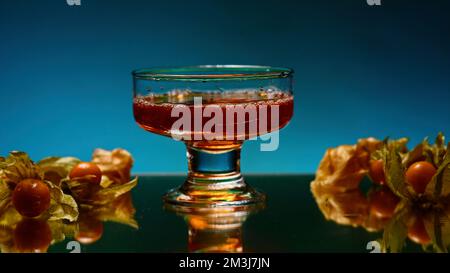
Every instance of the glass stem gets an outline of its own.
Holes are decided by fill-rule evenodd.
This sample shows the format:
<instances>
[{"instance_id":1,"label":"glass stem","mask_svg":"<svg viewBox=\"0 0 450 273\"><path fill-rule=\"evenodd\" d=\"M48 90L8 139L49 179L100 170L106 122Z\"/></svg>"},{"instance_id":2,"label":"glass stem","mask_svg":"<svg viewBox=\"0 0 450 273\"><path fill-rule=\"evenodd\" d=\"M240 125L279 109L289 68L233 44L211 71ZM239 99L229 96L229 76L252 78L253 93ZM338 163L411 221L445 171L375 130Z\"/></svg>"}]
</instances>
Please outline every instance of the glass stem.
<instances>
[{"instance_id":1,"label":"glass stem","mask_svg":"<svg viewBox=\"0 0 450 273\"><path fill-rule=\"evenodd\" d=\"M240 153L242 144L240 143L231 147L222 148L215 146L213 148L205 147L197 147L190 143L186 143L187 148L188 170L189 170L188 179L191 183L212 183L229 182L231 181L236 182L236 180L242 180L240 172Z\"/></svg>"},{"instance_id":2,"label":"glass stem","mask_svg":"<svg viewBox=\"0 0 450 273\"><path fill-rule=\"evenodd\" d=\"M239 206L253 203L257 203L265 200L265 196L252 188L246 184L240 172L240 155L242 142L225 145L221 144L215 145L209 142L205 143L186 142L188 165L189 170L187 179L181 187L172 191L165 195L166 202L194 206L216 207L217 206Z\"/></svg>"}]
</instances>

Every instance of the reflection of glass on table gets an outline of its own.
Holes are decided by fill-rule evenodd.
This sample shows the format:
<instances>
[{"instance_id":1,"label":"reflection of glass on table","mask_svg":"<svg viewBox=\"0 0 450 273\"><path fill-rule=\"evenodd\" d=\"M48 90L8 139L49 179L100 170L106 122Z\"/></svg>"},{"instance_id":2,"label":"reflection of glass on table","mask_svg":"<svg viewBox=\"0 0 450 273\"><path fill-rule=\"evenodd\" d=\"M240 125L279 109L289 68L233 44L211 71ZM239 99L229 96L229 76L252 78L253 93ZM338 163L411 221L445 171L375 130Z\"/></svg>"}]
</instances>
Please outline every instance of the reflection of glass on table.
<instances>
[{"instance_id":1,"label":"reflection of glass on table","mask_svg":"<svg viewBox=\"0 0 450 273\"><path fill-rule=\"evenodd\" d=\"M184 218L188 226L188 248L189 252L211 252L218 253L243 252L242 226L250 214L252 214L263 208L262 206L221 207L213 208L206 208L184 207L176 206L168 204L165 208Z\"/></svg>"}]
</instances>

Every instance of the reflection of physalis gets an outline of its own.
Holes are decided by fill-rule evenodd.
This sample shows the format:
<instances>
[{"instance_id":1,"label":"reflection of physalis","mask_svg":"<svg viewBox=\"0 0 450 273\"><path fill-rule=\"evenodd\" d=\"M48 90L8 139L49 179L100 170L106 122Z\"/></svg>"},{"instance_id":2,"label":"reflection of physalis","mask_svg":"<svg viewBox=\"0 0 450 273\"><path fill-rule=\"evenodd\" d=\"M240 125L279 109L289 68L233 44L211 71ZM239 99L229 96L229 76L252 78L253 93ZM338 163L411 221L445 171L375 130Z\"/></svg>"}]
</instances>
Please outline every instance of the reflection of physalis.
<instances>
[{"instance_id":1,"label":"reflection of physalis","mask_svg":"<svg viewBox=\"0 0 450 273\"><path fill-rule=\"evenodd\" d=\"M64 220L55 220L49 221L42 217L34 218L22 217L11 205L0 217L0 249L2 253L20 252L33 253L46 252L49 246L58 242L64 241L66 237L73 237L77 229L77 224L73 222L71 223Z\"/></svg>"},{"instance_id":2,"label":"reflection of physalis","mask_svg":"<svg viewBox=\"0 0 450 273\"><path fill-rule=\"evenodd\" d=\"M316 179L310 184L313 194L322 212L326 218L341 224L363 227L370 231L384 229L383 239L380 240L384 251L396 252L401 250L404 245L406 237L417 243L425 246L429 250L446 252L450 242L450 227L448 223L448 206L450 195L450 155L450 144L445 146L444 136L440 133L436 139L435 144L431 145L426 139L409 152L406 147L407 139L402 139L395 141L380 141L373 139L360 140L356 146L345 145L327 151L316 173ZM366 195L358 188L362 178L367 174L376 186Z\"/></svg>"},{"instance_id":3,"label":"reflection of physalis","mask_svg":"<svg viewBox=\"0 0 450 273\"><path fill-rule=\"evenodd\" d=\"M92 206L85 204L81 205L80 216L78 222L78 230L74 238L81 243L86 244L90 244L95 242L100 239L103 233L103 222L109 221L127 225L137 229L138 225L137 221L134 219L135 209L132 202L131 194L128 192L118 197L110 203L96 206Z\"/></svg>"}]
</instances>

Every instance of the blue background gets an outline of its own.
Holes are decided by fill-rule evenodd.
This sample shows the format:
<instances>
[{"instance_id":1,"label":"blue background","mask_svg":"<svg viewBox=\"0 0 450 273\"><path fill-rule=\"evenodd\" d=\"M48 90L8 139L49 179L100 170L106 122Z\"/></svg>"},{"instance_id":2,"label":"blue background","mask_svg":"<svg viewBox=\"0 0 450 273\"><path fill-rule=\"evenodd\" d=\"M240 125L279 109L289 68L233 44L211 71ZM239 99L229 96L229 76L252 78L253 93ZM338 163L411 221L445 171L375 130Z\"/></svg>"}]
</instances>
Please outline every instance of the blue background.
<instances>
[{"instance_id":1,"label":"blue background","mask_svg":"<svg viewBox=\"0 0 450 273\"><path fill-rule=\"evenodd\" d=\"M368 6L365 0L331 1L318 0L302 1L121 1L81 0L81 6L68 6L65 0L8 0L0 3L0 154L5 155L11 150L25 150L36 160L49 155L72 155L87 160L95 147L110 149L120 147L128 149L135 157L135 172L183 172L187 169L183 144L142 130L134 123L131 104L131 70L142 67L202 64L262 64L295 68L295 116L289 126L281 131L279 149L275 152L260 152L257 141L244 144L242 166L244 172L314 172L326 148L346 143L353 143L359 138L373 136L381 138L409 136L414 144L426 136L435 136L438 131L449 133L450 110L448 106L450 101L450 1L382 1L382 6Z\"/></svg>"}]
</instances>

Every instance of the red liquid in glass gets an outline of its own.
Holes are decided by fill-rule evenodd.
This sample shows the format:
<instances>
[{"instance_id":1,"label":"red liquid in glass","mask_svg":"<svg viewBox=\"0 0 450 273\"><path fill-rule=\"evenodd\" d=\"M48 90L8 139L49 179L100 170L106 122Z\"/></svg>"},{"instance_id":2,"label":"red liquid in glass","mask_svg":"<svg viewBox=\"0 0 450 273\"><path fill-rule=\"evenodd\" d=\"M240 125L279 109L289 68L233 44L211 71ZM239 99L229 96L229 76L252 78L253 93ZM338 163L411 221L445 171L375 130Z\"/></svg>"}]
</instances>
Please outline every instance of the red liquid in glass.
<instances>
[{"instance_id":1,"label":"red liquid in glass","mask_svg":"<svg viewBox=\"0 0 450 273\"><path fill-rule=\"evenodd\" d=\"M278 130L286 125L290 120L293 114L293 95L281 92L247 91L245 92L205 93L173 92L163 95L159 95L139 96L134 98L133 104L134 116L137 123L146 130L155 133L167 136L171 136L173 132L172 127L175 122L180 119L181 115L173 117L171 115L173 108L183 104L190 109L190 114L191 124L190 128L183 128L183 136L188 137L193 141L205 141L205 137L208 133L203 131L203 126L215 116L207 117L203 115L204 111L207 106L213 106L222 112L222 116L219 123L215 126L222 126L223 130L223 139L206 140L206 142L216 142L221 145L230 142L247 139ZM194 107L194 97L202 97L202 107ZM227 117L227 112L231 106L235 110L234 118ZM245 109L252 109L256 110L256 114L252 116L245 112ZM233 126L234 128L232 137L227 132L227 126ZM201 111L202 115L197 116L194 108ZM278 108L278 111L273 112L275 116L271 113L273 107ZM195 127L195 122L199 123L201 120L201 127ZM275 118L278 118L278 123L272 124ZM261 122L265 123L265 126L260 126ZM256 124L257 131L252 125ZM238 120L239 115L244 118Z\"/></svg>"}]
</instances>

